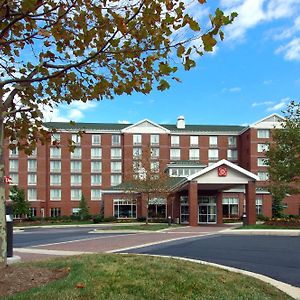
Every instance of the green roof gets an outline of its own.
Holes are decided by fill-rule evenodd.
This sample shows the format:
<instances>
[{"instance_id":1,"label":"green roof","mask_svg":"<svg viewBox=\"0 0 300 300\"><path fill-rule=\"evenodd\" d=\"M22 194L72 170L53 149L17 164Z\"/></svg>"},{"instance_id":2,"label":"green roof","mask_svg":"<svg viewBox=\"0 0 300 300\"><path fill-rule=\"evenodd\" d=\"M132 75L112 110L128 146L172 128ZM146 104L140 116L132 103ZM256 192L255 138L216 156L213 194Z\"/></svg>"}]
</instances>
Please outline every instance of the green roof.
<instances>
[{"instance_id":1,"label":"green roof","mask_svg":"<svg viewBox=\"0 0 300 300\"><path fill-rule=\"evenodd\" d=\"M176 125L172 125L166 124L164 125L160 125L168 129L173 132L184 132L188 131L189 132L199 132L197 131L206 132L229 132L227 131L234 132L239 132L245 129L247 127L235 125L185 125L185 128L181 129L177 128Z\"/></svg>"},{"instance_id":2,"label":"green roof","mask_svg":"<svg viewBox=\"0 0 300 300\"><path fill-rule=\"evenodd\" d=\"M184 166L188 166L203 167L207 167L207 165L200 162L201 161L187 160L180 160L176 161L171 161L168 165L168 167Z\"/></svg>"}]
</instances>

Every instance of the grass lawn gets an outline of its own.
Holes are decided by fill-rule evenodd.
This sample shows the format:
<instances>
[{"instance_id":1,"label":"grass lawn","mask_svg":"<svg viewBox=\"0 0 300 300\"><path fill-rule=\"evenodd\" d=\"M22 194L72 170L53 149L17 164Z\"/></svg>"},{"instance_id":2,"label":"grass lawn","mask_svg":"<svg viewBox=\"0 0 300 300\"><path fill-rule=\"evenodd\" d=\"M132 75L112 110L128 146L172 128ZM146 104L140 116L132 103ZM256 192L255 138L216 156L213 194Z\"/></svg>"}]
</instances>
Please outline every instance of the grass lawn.
<instances>
[{"instance_id":1,"label":"grass lawn","mask_svg":"<svg viewBox=\"0 0 300 300\"><path fill-rule=\"evenodd\" d=\"M290 227L278 226L263 224L258 224L254 225L248 225L235 228L236 229L269 229L267 230L272 229L270 230L280 229L291 230L296 229L300 230L300 227L296 227L292 228Z\"/></svg>"},{"instance_id":2,"label":"grass lawn","mask_svg":"<svg viewBox=\"0 0 300 300\"><path fill-rule=\"evenodd\" d=\"M71 257L41 262L30 263L30 266L36 266L46 268L69 268L70 272L65 278L38 288L33 288L27 291L9 297L4 299L54 299L71 300L76 299L135 300L147 299L152 300L157 299L161 300L166 299L178 300L187 299L203 299L207 300L218 299L260 300L265 299L293 299L271 286L253 278L211 267L173 259L128 255L100 255L85 255L77 257Z\"/></svg>"}]
</instances>

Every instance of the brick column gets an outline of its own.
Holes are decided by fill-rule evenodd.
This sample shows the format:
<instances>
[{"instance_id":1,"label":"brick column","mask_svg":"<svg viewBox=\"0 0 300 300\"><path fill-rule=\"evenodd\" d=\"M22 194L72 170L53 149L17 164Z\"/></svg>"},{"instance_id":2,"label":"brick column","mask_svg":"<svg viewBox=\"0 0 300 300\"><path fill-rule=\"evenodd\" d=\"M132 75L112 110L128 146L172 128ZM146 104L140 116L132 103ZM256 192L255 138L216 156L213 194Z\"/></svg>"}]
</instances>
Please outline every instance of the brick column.
<instances>
[{"instance_id":1,"label":"brick column","mask_svg":"<svg viewBox=\"0 0 300 300\"><path fill-rule=\"evenodd\" d=\"M222 202L223 194L222 192L218 192L217 197L217 224L222 224L223 222L223 209Z\"/></svg>"},{"instance_id":2,"label":"brick column","mask_svg":"<svg viewBox=\"0 0 300 300\"><path fill-rule=\"evenodd\" d=\"M147 209L147 204L148 198L147 200L147 195L142 195L140 199L141 211L140 209L141 215L138 217L146 217L148 212Z\"/></svg>"},{"instance_id":3,"label":"brick column","mask_svg":"<svg viewBox=\"0 0 300 300\"><path fill-rule=\"evenodd\" d=\"M246 186L246 207L247 221L247 225L251 225L256 224L256 193L255 182L251 181L250 180Z\"/></svg>"},{"instance_id":4,"label":"brick column","mask_svg":"<svg viewBox=\"0 0 300 300\"><path fill-rule=\"evenodd\" d=\"M194 226L198 226L198 186L197 182L191 181L189 184L189 207L189 225Z\"/></svg>"}]
</instances>

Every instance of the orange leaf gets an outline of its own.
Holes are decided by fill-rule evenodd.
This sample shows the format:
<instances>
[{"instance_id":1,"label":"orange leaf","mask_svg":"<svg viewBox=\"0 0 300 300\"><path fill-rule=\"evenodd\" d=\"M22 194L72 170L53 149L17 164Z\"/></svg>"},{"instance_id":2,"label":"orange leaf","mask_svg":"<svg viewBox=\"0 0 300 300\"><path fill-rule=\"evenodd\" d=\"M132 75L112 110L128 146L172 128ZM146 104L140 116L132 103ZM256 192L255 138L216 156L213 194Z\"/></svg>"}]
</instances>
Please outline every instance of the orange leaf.
<instances>
[{"instance_id":1,"label":"orange leaf","mask_svg":"<svg viewBox=\"0 0 300 300\"><path fill-rule=\"evenodd\" d=\"M80 282L76 284L76 288L80 289L85 288L85 285L81 282Z\"/></svg>"}]
</instances>

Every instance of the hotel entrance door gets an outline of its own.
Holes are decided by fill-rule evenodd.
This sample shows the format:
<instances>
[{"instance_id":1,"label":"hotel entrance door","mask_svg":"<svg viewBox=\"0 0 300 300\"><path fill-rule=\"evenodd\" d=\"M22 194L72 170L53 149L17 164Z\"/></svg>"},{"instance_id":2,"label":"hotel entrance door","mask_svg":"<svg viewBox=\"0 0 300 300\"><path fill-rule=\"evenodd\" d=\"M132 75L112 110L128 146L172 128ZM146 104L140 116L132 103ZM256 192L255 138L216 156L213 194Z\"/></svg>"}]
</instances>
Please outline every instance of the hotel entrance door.
<instances>
[{"instance_id":1,"label":"hotel entrance door","mask_svg":"<svg viewBox=\"0 0 300 300\"><path fill-rule=\"evenodd\" d=\"M198 218L198 223L203 224L216 224L217 222L217 211L216 202L217 200L215 196L200 196L198 202L198 213L199 217Z\"/></svg>"}]
</instances>

